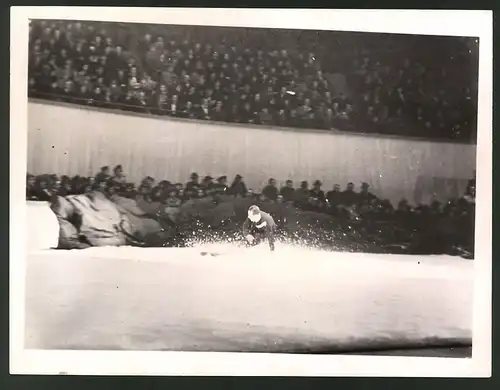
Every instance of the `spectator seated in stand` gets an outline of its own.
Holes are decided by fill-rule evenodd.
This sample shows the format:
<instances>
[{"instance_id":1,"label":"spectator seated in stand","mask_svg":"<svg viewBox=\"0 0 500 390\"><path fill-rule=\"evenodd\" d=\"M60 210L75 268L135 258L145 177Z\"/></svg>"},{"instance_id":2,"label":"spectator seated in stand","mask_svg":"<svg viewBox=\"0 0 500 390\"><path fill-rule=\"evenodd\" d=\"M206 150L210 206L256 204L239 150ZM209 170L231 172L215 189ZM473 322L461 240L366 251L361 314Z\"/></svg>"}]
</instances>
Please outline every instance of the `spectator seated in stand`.
<instances>
[{"instance_id":1,"label":"spectator seated in stand","mask_svg":"<svg viewBox=\"0 0 500 390\"><path fill-rule=\"evenodd\" d=\"M316 180L313 184L313 188L310 191L309 196L309 200L310 202L313 206L315 210L319 210L323 209L326 203L326 198L323 190L321 189L322 183L320 180Z\"/></svg>"},{"instance_id":2,"label":"spectator seated in stand","mask_svg":"<svg viewBox=\"0 0 500 390\"><path fill-rule=\"evenodd\" d=\"M228 194L232 195L236 197L245 197L249 191L247 189L246 185L243 180L243 178L241 175L237 174L234 179L229 189L228 190Z\"/></svg>"},{"instance_id":3,"label":"spectator seated in stand","mask_svg":"<svg viewBox=\"0 0 500 390\"><path fill-rule=\"evenodd\" d=\"M276 186L276 180L272 178L268 180L268 184L262 191L262 195L264 195L268 200L273 201L277 201L279 193L278 189Z\"/></svg>"},{"instance_id":4,"label":"spectator seated in stand","mask_svg":"<svg viewBox=\"0 0 500 390\"><path fill-rule=\"evenodd\" d=\"M33 20L30 24L28 96L74 103L192 119L344 131L399 134L409 136L470 141L475 135L477 99L473 77L477 69L477 47L472 47L469 38L422 37L405 38L394 35L365 34L362 38L337 32L314 32L256 29L60 21ZM368 49L370 44L380 50Z\"/></svg>"},{"instance_id":5,"label":"spectator seated in stand","mask_svg":"<svg viewBox=\"0 0 500 390\"><path fill-rule=\"evenodd\" d=\"M285 186L281 188L280 192L280 196L282 197L283 202L293 202L294 198L294 193L295 191L293 185L293 181L291 180L286 180L285 185Z\"/></svg>"}]
</instances>

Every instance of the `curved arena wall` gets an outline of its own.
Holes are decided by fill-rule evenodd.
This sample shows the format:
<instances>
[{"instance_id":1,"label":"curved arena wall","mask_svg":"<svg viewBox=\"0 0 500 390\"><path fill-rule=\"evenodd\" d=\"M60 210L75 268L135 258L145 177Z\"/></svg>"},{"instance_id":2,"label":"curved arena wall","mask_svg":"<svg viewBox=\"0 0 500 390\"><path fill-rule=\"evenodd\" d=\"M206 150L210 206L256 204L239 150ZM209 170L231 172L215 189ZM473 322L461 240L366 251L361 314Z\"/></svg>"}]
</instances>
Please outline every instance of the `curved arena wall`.
<instances>
[{"instance_id":1,"label":"curved arena wall","mask_svg":"<svg viewBox=\"0 0 500 390\"><path fill-rule=\"evenodd\" d=\"M282 182L288 178L296 181L321 179L327 191L335 183L345 186L350 180L357 186L366 180L374 193L395 203L404 198L414 203L427 202L433 199L442 200L461 194L469 178L473 176L476 164L476 145L457 144L404 139L389 137L281 129L197 121L179 120L163 117L156 117L63 104L56 104L31 100L28 105L28 172L35 174L47 173L93 175L104 165L122 164L130 180L138 182L147 175L172 181L185 181L191 172L215 175L226 174L230 177L238 173L244 176L249 189L260 190L271 176Z\"/></svg>"}]
</instances>

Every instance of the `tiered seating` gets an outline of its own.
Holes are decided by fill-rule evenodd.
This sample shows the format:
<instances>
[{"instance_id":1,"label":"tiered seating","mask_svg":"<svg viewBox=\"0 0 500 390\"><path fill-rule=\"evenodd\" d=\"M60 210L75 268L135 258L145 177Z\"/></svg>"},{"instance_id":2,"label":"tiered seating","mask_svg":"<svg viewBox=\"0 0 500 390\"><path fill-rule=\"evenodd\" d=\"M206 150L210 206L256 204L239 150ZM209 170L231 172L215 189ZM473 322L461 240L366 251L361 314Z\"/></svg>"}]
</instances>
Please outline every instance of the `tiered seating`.
<instances>
[{"instance_id":1,"label":"tiered seating","mask_svg":"<svg viewBox=\"0 0 500 390\"><path fill-rule=\"evenodd\" d=\"M475 49L469 42L455 42L453 49L445 38L414 38L412 42L405 38L391 36L367 38L345 33L286 31L279 30L120 24L92 22L44 21L39 20L30 22L29 96L113 108L195 119L268 125L396 134L419 137L469 140L475 135L476 117L476 96L474 88ZM427 45L425 39L435 39Z\"/></svg>"}]
</instances>

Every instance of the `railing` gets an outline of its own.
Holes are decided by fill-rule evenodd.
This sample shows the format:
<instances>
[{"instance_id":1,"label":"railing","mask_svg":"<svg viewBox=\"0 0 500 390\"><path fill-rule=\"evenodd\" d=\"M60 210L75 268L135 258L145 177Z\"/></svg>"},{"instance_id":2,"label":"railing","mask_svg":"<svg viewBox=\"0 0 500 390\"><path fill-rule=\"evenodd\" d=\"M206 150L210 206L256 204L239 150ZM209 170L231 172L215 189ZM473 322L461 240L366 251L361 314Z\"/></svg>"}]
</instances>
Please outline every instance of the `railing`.
<instances>
[{"instance_id":1,"label":"railing","mask_svg":"<svg viewBox=\"0 0 500 390\"><path fill-rule=\"evenodd\" d=\"M150 116L165 116L182 120L190 120L250 126L255 125L260 127L296 130L318 131L356 135L365 135L426 141L450 143L475 144L476 139L453 139L439 135L435 137L431 136L415 135L419 133L417 128L400 123L388 122L376 124L363 122L354 123L349 120L334 117L328 125L320 126L316 120L309 121L299 117L293 118L279 122L272 120L263 120L256 112L252 112L252 118L246 120L234 114L228 115L227 111L220 111L220 118L215 111L211 110L209 114L202 113L199 106L193 105L193 111L178 110L172 111L161 106L153 106L146 104L131 104L103 99L85 98L75 96L41 92L32 90L27 93L29 98L39 99L44 101L66 103L109 110L119 110L128 113ZM372 130L367 133L367 129Z\"/></svg>"}]
</instances>

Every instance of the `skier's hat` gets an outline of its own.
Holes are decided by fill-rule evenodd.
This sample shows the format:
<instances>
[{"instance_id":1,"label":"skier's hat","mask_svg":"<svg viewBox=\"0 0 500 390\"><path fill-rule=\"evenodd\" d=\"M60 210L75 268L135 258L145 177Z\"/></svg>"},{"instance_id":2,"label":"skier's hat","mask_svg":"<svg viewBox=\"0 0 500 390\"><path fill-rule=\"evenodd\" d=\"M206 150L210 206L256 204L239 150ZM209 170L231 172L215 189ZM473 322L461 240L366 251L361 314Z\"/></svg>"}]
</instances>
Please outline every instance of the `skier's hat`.
<instances>
[{"instance_id":1,"label":"skier's hat","mask_svg":"<svg viewBox=\"0 0 500 390\"><path fill-rule=\"evenodd\" d=\"M249 214L251 214L255 215L260 214L260 210L258 206L254 205L250 206L250 207L248 211Z\"/></svg>"}]
</instances>

